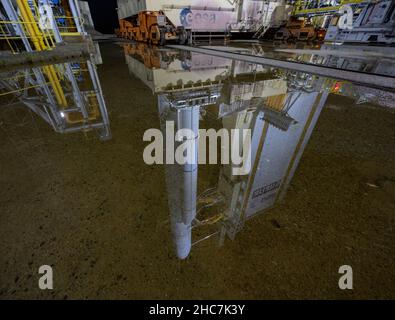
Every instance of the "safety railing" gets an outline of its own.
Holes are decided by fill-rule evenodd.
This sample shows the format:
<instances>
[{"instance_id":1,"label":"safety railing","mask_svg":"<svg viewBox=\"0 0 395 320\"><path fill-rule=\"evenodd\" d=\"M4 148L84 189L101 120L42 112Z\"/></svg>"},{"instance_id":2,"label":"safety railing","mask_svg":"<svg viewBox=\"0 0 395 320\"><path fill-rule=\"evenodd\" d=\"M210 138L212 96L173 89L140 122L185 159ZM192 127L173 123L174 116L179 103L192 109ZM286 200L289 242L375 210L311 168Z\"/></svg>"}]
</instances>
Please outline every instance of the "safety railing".
<instances>
[{"instance_id":1,"label":"safety railing","mask_svg":"<svg viewBox=\"0 0 395 320\"><path fill-rule=\"evenodd\" d=\"M25 105L51 126L56 132L63 133L82 131L97 131L101 139L109 139L111 135L107 111L102 92L95 68L90 61L69 62L8 72L0 73L0 100L5 101L17 101Z\"/></svg>"},{"instance_id":2,"label":"safety railing","mask_svg":"<svg viewBox=\"0 0 395 320\"><path fill-rule=\"evenodd\" d=\"M299 0L294 3L293 15L301 16L306 15L320 15L338 11L341 6L348 4L357 4L365 2L368 2L368 0L321 0L313 1Z\"/></svg>"},{"instance_id":3,"label":"safety railing","mask_svg":"<svg viewBox=\"0 0 395 320\"><path fill-rule=\"evenodd\" d=\"M2 20L4 21L0 21L0 40L4 41L8 45L7 49L13 53L17 53L21 51L26 51L25 47L19 45L25 40L29 41L32 45L33 51L35 50L39 51L46 50L50 50L55 47L55 43L54 38L52 33L47 30L41 30L37 28L37 22L11 21L6 21ZM14 28L17 24L24 32L23 34L16 33ZM4 50L4 45L2 49Z\"/></svg>"},{"instance_id":4,"label":"safety railing","mask_svg":"<svg viewBox=\"0 0 395 320\"><path fill-rule=\"evenodd\" d=\"M39 2L35 0L16 0L16 2L9 0L1 0L2 11L6 14L0 16L0 49L14 53L18 53L22 51L40 51L53 49L57 43L62 41L62 37L71 36L84 35L85 32L83 27L84 21L75 0L64 1L65 8L61 7L54 8L49 5L49 1L41 0Z\"/></svg>"}]
</instances>

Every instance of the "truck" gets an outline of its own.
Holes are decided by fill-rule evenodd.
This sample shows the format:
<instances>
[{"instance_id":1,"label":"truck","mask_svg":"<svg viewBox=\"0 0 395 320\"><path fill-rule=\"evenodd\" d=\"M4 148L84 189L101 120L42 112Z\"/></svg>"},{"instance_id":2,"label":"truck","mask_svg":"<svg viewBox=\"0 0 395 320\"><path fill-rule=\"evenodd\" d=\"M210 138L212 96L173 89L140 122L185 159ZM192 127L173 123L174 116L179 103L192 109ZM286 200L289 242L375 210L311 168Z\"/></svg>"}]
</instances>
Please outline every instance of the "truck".
<instances>
[{"instance_id":1,"label":"truck","mask_svg":"<svg viewBox=\"0 0 395 320\"><path fill-rule=\"evenodd\" d=\"M123 18L119 20L119 29L114 30L118 37L134 40L134 41L147 43L155 45L164 45L169 41L174 41L180 44L186 44L190 38L190 30L185 29L183 26L175 26L166 16L163 11L140 11L138 14Z\"/></svg>"},{"instance_id":2,"label":"truck","mask_svg":"<svg viewBox=\"0 0 395 320\"><path fill-rule=\"evenodd\" d=\"M274 40L281 40L285 41L289 40L308 41L323 41L325 37L325 29L315 27L314 25L310 23L307 19L303 18L291 17L287 24L281 27L274 35Z\"/></svg>"}]
</instances>

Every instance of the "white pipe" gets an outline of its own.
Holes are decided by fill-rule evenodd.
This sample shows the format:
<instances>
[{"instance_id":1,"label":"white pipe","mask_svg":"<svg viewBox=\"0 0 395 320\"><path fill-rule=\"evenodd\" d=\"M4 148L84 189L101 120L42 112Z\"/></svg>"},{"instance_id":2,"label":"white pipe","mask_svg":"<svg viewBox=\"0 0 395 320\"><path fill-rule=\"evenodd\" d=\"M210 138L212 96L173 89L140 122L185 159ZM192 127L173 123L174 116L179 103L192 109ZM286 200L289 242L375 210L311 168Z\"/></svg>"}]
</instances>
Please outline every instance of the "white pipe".
<instances>
[{"instance_id":1,"label":"white pipe","mask_svg":"<svg viewBox=\"0 0 395 320\"><path fill-rule=\"evenodd\" d=\"M191 137L184 137L185 140L177 141L175 146L176 148L183 143L189 143L189 147L193 149L193 157L188 158L188 162L184 165L174 164L168 164L166 167L166 176L168 192L168 197L171 220L171 228L176 254L179 259L183 259L187 258L190 252L192 244L192 222L196 216L197 187L198 167L197 161L198 157L198 138L200 106L193 106L176 109L164 120L169 121L174 120L177 131L183 129L190 129L193 133Z\"/></svg>"}]
</instances>

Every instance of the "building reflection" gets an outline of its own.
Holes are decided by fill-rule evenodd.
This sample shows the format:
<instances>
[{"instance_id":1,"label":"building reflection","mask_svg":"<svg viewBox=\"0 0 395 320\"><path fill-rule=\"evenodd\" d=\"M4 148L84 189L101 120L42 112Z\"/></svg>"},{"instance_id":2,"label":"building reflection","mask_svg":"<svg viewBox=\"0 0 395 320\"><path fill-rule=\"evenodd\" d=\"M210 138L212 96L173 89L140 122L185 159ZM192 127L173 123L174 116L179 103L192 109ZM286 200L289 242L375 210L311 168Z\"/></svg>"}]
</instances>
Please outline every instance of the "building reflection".
<instances>
[{"instance_id":1,"label":"building reflection","mask_svg":"<svg viewBox=\"0 0 395 320\"><path fill-rule=\"evenodd\" d=\"M142 80L157 96L159 114L163 132L167 121L174 121L175 130L187 128L194 132L194 147L198 155L198 130L209 116L214 117L219 128L232 129L251 129L252 134L251 155L251 169L248 175L239 175L236 168L231 164L221 165L216 187L198 194L199 165L165 165L169 209L172 232L177 256L182 260L189 255L192 245L201 239L193 239L193 230L206 224L216 225L216 230L213 234L218 235L221 242L227 237L233 240L237 233L241 231L246 221L264 212L283 199L329 93L323 85L325 80L312 75L274 69L243 62L194 53L183 53L173 50L164 50L128 44L124 46L126 61L132 74ZM201 216L202 208L206 209L221 203L211 216Z\"/></svg>"},{"instance_id":2,"label":"building reflection","mask_svg":"<svg viewBox=\"0 0 395 320\"><path fill-rule=\"evenodd\" d=\"M395 61L393 57L394 52L392 47L381 47L363 46L356 50L355 46L348 44L337 45L329 44L323 44L311 45L300 42L292 44L278 43L271 47L260 44L253 44L248 53L258 56L276 59L298 61L309 64L320 65L334 69L355 71L366 73L391 77L395 72ZM351 98L358 104L371 103L390 108L395 108L395 93L391 90L387 90L377 87L368 87L345 81L339 81L326 79L324 85L329 92ZM336 70L333 75L336 76Z\"/></svg>"}]
</instances>

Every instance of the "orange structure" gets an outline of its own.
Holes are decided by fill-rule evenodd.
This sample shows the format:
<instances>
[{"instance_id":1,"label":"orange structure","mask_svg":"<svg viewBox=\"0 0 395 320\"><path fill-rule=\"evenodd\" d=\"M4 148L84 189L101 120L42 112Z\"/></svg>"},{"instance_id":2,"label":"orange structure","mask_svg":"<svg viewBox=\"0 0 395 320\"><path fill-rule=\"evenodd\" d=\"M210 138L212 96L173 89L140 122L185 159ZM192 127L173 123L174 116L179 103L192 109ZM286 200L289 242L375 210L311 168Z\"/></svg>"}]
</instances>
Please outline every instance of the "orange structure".
<instances>
[{"instance_id":1,"label":"orange structure","mask_svg":"<svg viewBox=\"0 0 395 320\"><path fill-rule=\"evenodd\" d=\"M161 62L160 57L155 46L151 47L148 46L143 43L140 43L136 44L125 44L124 47L124 51L125 55L130 55L136 57L140 61L144 63L145 67L149 68L150 69L157 69L161 68Z\"/></svg>"},{"instance_id":2,"label":"orange structure","mask_svg":"<svg viewBox=\"0 0 395 320\"><path fill-rule=\"evenodd\" d=\"M119 20L120 28L115 30L118 37L134 40L135 41L149 43L157 45L164 45L168 41L175 41L181 44L185 44L189 38L189 32L182 27L176 27L166 16L163 11L142 11L135 15Z\"/></svg>"},{"instance_id":3,"label":"orange structure","mask_svg":"<svg viewBox=\"0 0 395 320\"><path fill-rule=\"evenodd\" d=\"M292 40L307 41L312 40L319 41L323 41L326 33L324 29L314 27L314 26L305 19L300 19L293 16L287 23L287 24L278 30L275 35L275 40L285 40L283 41Z\"/></svg>"}]
</instances>

